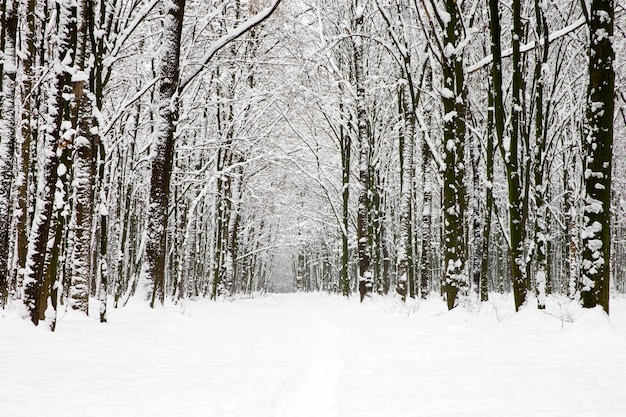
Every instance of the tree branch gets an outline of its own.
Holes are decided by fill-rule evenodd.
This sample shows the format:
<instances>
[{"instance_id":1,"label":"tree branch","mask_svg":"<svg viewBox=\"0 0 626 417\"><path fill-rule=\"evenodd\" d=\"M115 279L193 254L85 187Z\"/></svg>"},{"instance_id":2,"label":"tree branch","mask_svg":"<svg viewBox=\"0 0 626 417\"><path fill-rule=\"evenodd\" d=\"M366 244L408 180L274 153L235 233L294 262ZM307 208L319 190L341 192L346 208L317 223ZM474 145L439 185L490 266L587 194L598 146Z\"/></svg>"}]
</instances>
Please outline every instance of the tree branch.
<instances>
[{"instance_id":1,"label":"tree branch","mask_svg":"<svg viewBox=\"0 0 626 417\"><path fill-rule=\"evenodd\" d=\"M273 14L282 0L274 0L273 4L249 19L239 26L231 30L212 44L201 60L201 63L197 64L198 68L192 72L189 76L182 81L180 85L180 91L184 90L189 83L202 72L216 53L233 41L237 39L254 27L262 23Z\"/></svg>"},{"instance_id":2,"label":"tree branch","mask_svg":"<svg viewBox=\"0 0 626 417\"><path fill-rule=\"evenodd\" d=\"M551 34L548 38L548 43L552 43L554 41L563 37L576 30L587 23L587 19L583 16L571 24ZM490 54L474 64L466 68L466 73L470 74L479 70L490 64L493 60L493 56ZM524 53L534 49L538 46L536 41L532 41L520 47L520 52ZM503 59L512 55L512 48L503 51L501 55ZM543 45L546 41L543 39L539 41L539 45Z\"/></svg>"}]
</instances>

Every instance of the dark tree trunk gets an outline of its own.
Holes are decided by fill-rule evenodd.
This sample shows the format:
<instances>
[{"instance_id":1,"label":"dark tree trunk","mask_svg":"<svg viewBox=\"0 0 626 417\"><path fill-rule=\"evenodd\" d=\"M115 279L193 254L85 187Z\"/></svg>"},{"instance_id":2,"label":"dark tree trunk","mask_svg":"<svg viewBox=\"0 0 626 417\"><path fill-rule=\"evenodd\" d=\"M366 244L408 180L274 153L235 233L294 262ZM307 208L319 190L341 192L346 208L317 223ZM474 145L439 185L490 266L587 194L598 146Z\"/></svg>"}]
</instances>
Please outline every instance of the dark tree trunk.
<instances>
[{"instance_id":1,"label":"dark tree trunk","mask_svg":"<svg viewBox=\"0 0 626 417\"><path fill-rule=\"evenodd\" d=\"M356 111L359 148L359 176L357 222L358 275L358 286L361 302L367 293L371 292L373 287L371 265L369 222L369 216L370 200L369 196L370 172L370 138L365 99L364 60L363 39L359 36L353 38L354 52L354 77L356 86ZM357 34L362 33L364 11L356 7L356 13L354 25L354 29Z\"/></svg>"},{"instance_id":2,"label":"dark tree trunk","mask_svg":"<svg viewBox=\"0 0 626 417\"><path fill-rule=\"evenodd\" d=\"M91 98L89 91L88 76L90 69L86 67L88 55L91 51L89 35L93 24L93 9L91 0L82 0L79 5L77 16L77 39L75 65L77 79L72 84L74 96L75 116L74 122L76 133L73 145L74 150L73 159L73 198L74 204L70 226L72 232L71 251L71 279L70 296L72 309L88 313L90 286L93 278L92 259L92 236L94 189L94 147L92 129L94 124Z\"/></svg>"},{"instance_id":3,"label":"dark tree trunk","mask_svg":"<svg viewBox=\"0 0 626 417\"><path fill-rule=\"evenodd\" d=\"M537 48L537 57L534 76L536 84L535 99L535 152L534 165L535 187L535 239L536 261L536 290L538 309L545 309L547 281L549 280L547 263L548 259L547 253L548 241L546 195L547 185L544 180L546 166L545 162L546 144L546 133L544 129L544 120L549 117L543 104L545 79L544 67L548 60L548 28L543 9L546 5L538 0L535 0L535 14L537 37L543 40L543 44Z\"/></svg>"},{"instance_id":4,"label":"dark tree trunk","mask_svg":"<svg viewBox=\"0 0 626 417\"><path fill-rule=\"evenodd\" d=\"M0 79L2 86L2 105L0 109L0 308L4 308L8 298L9 280L9 249L11 245L10 232L12 216L11 212L12 200L11 192L13 179L16 127L15 123L16 119L15 99L16 94L17 56L17 2L13 0L6 0L5 5L5 13L3 25L5 33L5 39L3 63L3 69Z\"/></svg>"},{"instance_id":5,"label":"dark tree trunk","mask_svg":"<svg viewBox=\"0 0 626 417\"><path fill-rule=\"evenodd\" d=\"M34 136L32 127L34 123L33 104L33 87L34 67L37 53L35 45L36 17L35 12L36 0L28 0L26 15L26 23L23 27L22 38L25 45L25 52L22 56L21 64L22 68L21 86L20 91L22 109L21 120L21 137L18 142L17 161L17 177L15 182L16 190L16 211L15 215L16 221L16 239L15 246L16 250L12 275L15 288L20 290L23 281L28 244L28 216L29 188L30 181L31 147Z\"/></svg>"},{"instance_id":6,"label":"dark tree trunk","mask_svg":"<svg viewBox=\"0 0 626 417\"><path fill-rule=\"evenodd\" d=\"M143 274L148 283L148 295L151 299L150 304L153 308L156 302L163 303L165 294L166 229L167 227L170 185L174 148L174 136L178 114L179 57L180 53L182 28L185 4L185 0L170 0L165 3L164 8L165 19L162 46L161 63L158 71L159 79L157 127L152 152L152 160L149 203L147 215L148 219L145 261Z\"/></svg>"},{"instance_id":7,"label":"dark tree trunk","mask_svg":"<svg viewBox=\"0 0 626 417\"><path fill-rule=\"evenodd\" d=\"M488 101L488 109L489 107L486 146L486 176L485 199L485 213L482 236L481 267L479 285L480 302L488 301L490 261L491 225L494 199L493 194L494 168L494 143L498 139L494 136L495 108L494 101L493 80L491 75L489 84Z\"/></svg>"},{"instance_id":8,"label":"dark tree trunk","mask_svg":"<svg viewBox=\"0 0 626 417\"><path fill-rule=\"evenodd\" d=\"M54 75L51 82L47 117L51 126L45 133L43 158L38 182L37 201L29 239L24 285L24 303L34 324L38 325L40 316L45 309L40 300L41 291L44 285L46 247L49 237L59 164L59 155L70 145L61 138L61 127L64 115L64 103L63 93L65 86L69 85L67 75L63 70L61 63L70 48L70 28L72 11L65 3L59 3L59 21L63 23L59 26L57 36L57 50L55 56Z\"/></svg>"},{"instance_id":9,"label":"dark tree trunk","mask_svg":"<svg viewBox=\"0 0 626 417\"><path fill-rule=\"evenodd\" d=\"M340 283L342 295L348 297L350 293L349 264L349 198L351 151L351 139L345 127L343 122L340 127L340 141L342 169L342 246L341 269L341 283ZM340 112L343 118L344 112L344 106L343 101L340 104Z\"/></svg>"},{"instance_id":10,"label":"dark tree trunk","mask_svg":"<svg viewBox=\"0 0 626 417\"><path fill-rule=\"evenodd\" d=\"M455 307L458 292L467 286L466 249L464 219L466 203L465 198L465 119L465 92L463 62L463 50L457 50L462 34L461 18L456 2L452 0L446 0L446 9L450 17L445 29L443 59L443 80L442 98L444 110L443 142L445 157L444 187L443 194L444 244L444 287L446 295L448 308L451 309Z\"/></svg>"},{"instance_id":11,"label":"dark tree trunk","mask_svg":"<svg viewBox=\"0 0 626 417\"><path fill-rule=\"evenodd\" d=\"M614 57L613 45L614 7L613 0L592 0L590 19L589 78L585 133L583 140L584 158L584 180L586 193L584 202L582 239L583 251L581 290L582 307L591 308L600 305L608 314L609 306L610 253L611 246L610 237L610 212L614 101L614 87L615 77L613 65Z\"/></svg>"}]
</instances>

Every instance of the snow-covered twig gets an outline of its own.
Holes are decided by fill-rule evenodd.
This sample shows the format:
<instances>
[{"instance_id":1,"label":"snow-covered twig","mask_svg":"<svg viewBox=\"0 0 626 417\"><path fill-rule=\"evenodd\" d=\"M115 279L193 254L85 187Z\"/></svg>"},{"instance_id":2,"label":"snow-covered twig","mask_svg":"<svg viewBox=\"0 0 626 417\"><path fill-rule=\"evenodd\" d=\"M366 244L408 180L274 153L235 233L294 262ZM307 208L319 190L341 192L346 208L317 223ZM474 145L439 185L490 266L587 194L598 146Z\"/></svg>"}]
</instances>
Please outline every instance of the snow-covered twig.
<instances>
[{"instance_id":1,"label":"snow-covered twig","mask_svg":"<svg viewBox=\"0 0 626 417\"><path fill-rule=\"evenodd\" d=\"M549 35L548 44L574 31L582 26L587 22L586 18L583 16L571 24ZM485 67L493 61L493 55L491 54L465 69L467 73L473 73ZM520 47L520 52L524 53L534 49L537 47L537 41L534 40ZM512 48L502 51L502 59L512 55ZM539 41L539 45L545 44L543 39Z\"/></svg>"},{"instance_id":2,"label":"snow-covered twig","mask_svg":"<svg viewBox=\"0 0 626 417\"><path fill-rule=\"evenodd\" d=\"M180 87L181 92L196 77L197 77L208 64L218 51L219 51L231 42L242 36L248 31L261 23L271 16L282 0L274 0L273 4L266 8L237 27L231 30L212 44L203 57L196 70L195 70L186 78L181 82Z\"/></svg>"}]
</instances>

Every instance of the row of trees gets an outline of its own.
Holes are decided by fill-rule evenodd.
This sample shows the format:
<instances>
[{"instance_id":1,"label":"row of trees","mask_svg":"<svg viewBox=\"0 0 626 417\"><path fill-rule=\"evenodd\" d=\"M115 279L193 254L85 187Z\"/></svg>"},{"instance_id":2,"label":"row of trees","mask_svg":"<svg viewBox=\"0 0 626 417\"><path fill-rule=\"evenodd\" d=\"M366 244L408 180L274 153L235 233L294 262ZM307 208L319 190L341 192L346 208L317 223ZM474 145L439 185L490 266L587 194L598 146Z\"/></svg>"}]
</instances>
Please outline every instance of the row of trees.
<instances>
[{"instance_id":1,"label":"row of trees","mask_svg":"<svg viewBox=\"0 0 626 417\"><path fill-rule=\"evenodd\" d=\"M304 4L282 4L278 1L136 0L2 0L2 94L0 142L0 304L22 303L35 324L44 319L53 329L58 302L87 313L90 299L98 299L103 322L109 298L118 306L137 293L153 306L169 298L218 297L276 288L275 270L283 271L290 252L295 288L360 294L398 292L403 299L441 291L451 309L472 293L484 302L492 290L513 290L516 309L535 298L542 309L549 293L564 293L590 307L601 304L608 312L609 286L624 289L626 273L618 262L624 255L626 199L621 164L625 144L612 140L626 122L623 106L626 96L612 74L624 45L624 7L607 0L561 2L518 0L435 1L375 0L318 0Z\"/></svg>"},{"instance_id":2,"label":"row of trees","mask_svg":"<svg viewBox=\"0 0 626 417\"><path fill-rule=\"evenodd\" d=\"M322 36L332 39L328 65L334 77L349 86L353 108L346 108L340 96L334 111L342 118L329 124L344 126L358 139L356 236L357 280L361 297L373 288L385 293L387 279L383 259L388 259L390 246L395 249L396 289L404 297L417 295L418 281L422 296L428 295L434 276L451 309L473 286L483 302L501 278L493 275L495 257L503 267L500 275L509 276L517 310L535 295L539 308L544 308L546 295L559 289L589 307L601 304L607 312L612 250L623 250L620 237L610 240L610 228L623 222L622 212L609 210L623 200L621 192L611 193L614 119L614 43L623 45L623 39L613 38L615 11L612 2L554 4L547 2L514 1L504 7L498 1L476 2L355 2L348 12L323 4L320 9L338 11L324 14L328 20L320 22ZM392 148L399 157L395 165L400 186L395 197L387 185L390 177L381 177L389 161L380 158ZM615 119L616 129L623 129L623 120ZM431 250L439 240L442 254ZM381 92L380 81L391 88ZM344 156L344 140L337 138ZM350 234L343 228L344 240Z\"/></svg>"}]
</instances>

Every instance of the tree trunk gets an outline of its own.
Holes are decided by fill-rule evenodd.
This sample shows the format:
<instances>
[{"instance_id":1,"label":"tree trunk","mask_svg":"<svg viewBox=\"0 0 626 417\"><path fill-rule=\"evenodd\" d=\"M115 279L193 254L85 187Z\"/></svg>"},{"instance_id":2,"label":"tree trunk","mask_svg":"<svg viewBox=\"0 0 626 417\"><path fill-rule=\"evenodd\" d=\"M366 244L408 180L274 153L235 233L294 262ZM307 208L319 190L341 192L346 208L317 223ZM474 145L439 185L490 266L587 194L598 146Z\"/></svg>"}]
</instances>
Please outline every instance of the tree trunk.
<instances>
[{"instance_id":1,"label":"tree trunk","mask_svg":"<svg viewBox=\"0 0 626 417\"><path fill-rule=\"evenodd\" d=\"M142 272L144 281L147 285L148 296L151 300L150 304L153 308L156 302L163 303L165 294L166 227L167 229L169 195L174 149L174 136L178 114L179 57L180 53L182 28L185 4L185 0L170 0L165 2L164 9L164 29L160 65L158 73L160 79L158 95L158 110L155 135L151 150L152 159L149 204L147 216L148 218L145 259Z\"/></svg>"},{"instance_id":2,"label":"tree trunk","mask_svg":"<svg viewBox=\"0 0 626 417\"><path fill-rule=\"evenodd\" d=\"M350 293L349 264L349 222L350 218L349 213L349 198L350 174L351 152L351 140L350 136L346 131L344 123L340 124L340 140L342 171L342 226L341 230L342 236L341 278L341 289L342 295L348 297ZM345 115L343 100L339 105L341 116Z\"/></svg>"},{"instance_id":3,"label":"tree trunk","mask_svg":"<svg viewBox=\"0 0 626 417\"><path fill-rule=\"evenodd\" d=\"M413 178L414 166L413 160L414 156L415 114L410 91L406 83L399 93L399 100L401 108L403 128L400 137L400 143L399 147L400 153L400 226L397 253L397 291L405 302L407 291L414 297L414 285L410 276L413 268L412 252L413 244L412 215Z\"/></svg>"},{"instance_id":4,"label":"tree trunk","mask_svg":"<svg viewBox=\"0 0 626 417\"><path fill-rule=\"evenodd\" d=\"M8 298L9 280L9 249L11 245L10 231L12 215L11 211L12 201L11 191L13 179L16 128L15 124L16 118L16 108L15 104L16 90L17 62L16 44L17 36L17 2L13 0L7 0L5 4L5 14L4 20L5 32L5 38L3 66L3 72L0 81L2 85L2 105L0 111L0 250L0 308L4 308Z\"/></svg>"},{"instance_id":5,"label":"tree trunk","mask_svg":"<svg viewBox=\"0 0 626 417\"><path fill-rule=\"evenodd\" d=\"M580 289L579 284L580 280L579 257L579 241L580 237L579 218L575 193L574 179L566 169L563 176L565 192L564 199L565 227L565 251L564 255L565 259L565 272L567 275L567 293L570 299L574 300L578 298ZM574 155L566 156L574 151L571 145L563 155L564 166L575 166L575 159Z\"/></svg>"},{"instance_id":6,"label":"tree trunk","mask_svg":"<svg viewBox=\"0 0 626 417\"><path fill-rule=\"evenodd\" d=\"M421 133L422 137L422 160L423 190L421 220L421 226L420 275L420 295L422 299L426 299L431 291L431 279L432 271L431 266L432 224L432 199L433 185L429 168L432 160L432 156L427 142L430 132L426 131ZM424 77L424 91L432 91L432 67L429 58L423 65ZM425 117L425 122L426 128L430 128L432 117L432 105L427 105Z\"/></svg>"},{"instance_id":7,"label":"tree trunk","mask_svg":"<svg viewBox=\"0 0 626 417\"><path fill-rule=\"evenodd\" d=\"M454 0L446 0L446 7L450 20L445 28L443 59L443 80L442 99L444 110L443 123L443 141L445 156L444 160L445 164L443 198L444 238L444 286L447 300L448 310L456 307L457 293L467 287L466 252L464 218L466 202L465 197L465 156L465 92L463 62L463 50L456 50L461 40L461 19L457 5Z\"/></svg>"},{"instance_id":8,"label":"tree trunk","mask_svg":"<svg viewBox=\"0 0 626 417\"><path fill-rule=\"evenodd\" d=\"M585 135L583 142L584 156L584 181L586 194L584 202L582 240L583 249L582 264L581 296L583 307L592 308L599 305L609 314L610 246L610 217L611 177L613 137L614 95L615 76L613 67L614 53L613 47L614 7L613 0L592 0L590 19L589 78L587 100Z\"/></svg>"},{"instance_id":9,"label":"tree trunk","mask_svg":"<svg viewBox=\"0 0 626 417\"><path fill-rule=\"evenodd\" d=\"M494 199L493 194L494 168L494 142L497 143L497 138L494 134L495 111L493 77L491 75L489 84L488 101L488 119L486 147L486 160L485 164L486 174L485 199L485 213L482 236L481 267L479 287L480 299L481 302L488 301L490 261L491 225Z\"/></svg>"},{"instance_id":10,"label":"tree trunk","mask_svg":"<svg viewBox=\"0 0 626 417\"><path fill-rule=\"evenodd\" d=\"M472 211L470 217L472 220L472 236L473 242L471 246L473 250L471 261L471 270L473 291L478 295L480 292L481 270L482 262L482 251L484 250L483 239L484 226L481 222L482 218L480 199L480 186L479 161L480 157L478 147L480 146L478 138L477 140L469 145L469 157L472 163ZM488 136L487 141L492 140Z\"/></svg>"},{"instance_id":11,"label":"tree trunk","mask_svg":"<svg viewBox=\"0 0 626 417\"><path fill-rule=\"evenodd\" d=\"M70 304L73 309L88 314L90 286L93 277L92 270L92 239L94 177L93 166L94 156L92 104L88 84L90 69L85 67L87 56L91 51L89 47L89 39L90 27L93 23L92 18L93 11L91 0L82 0L79 5L77 16L77 38L76 55L72 83L76 116L75 126L76 132L73 145L74 150L73 159L74 174L72 179L74 204L70 225L72 231L71 252L71 273Z\"/></svg>"},{"instance_id":12,"label":"tree trunk","mask_svg":"<svg viewBox=\"0 0 626 417\"><path fill-rule=\"evenodd\" d=\"M33 137L33 88L34 67L37 53L35 45L36 17L35 12L36 0L29 0L27 4L26 17L26 23L23 27L22 37L25 47L21 58L22 70L20 81L20 93L22 110L21 115L21 135L17 137L18 141L18 149L16 154L17 168L17 177L15 181L16 196L15 213L15 226L16 230L15 255L12 275L15 287L17 291L21 290L23 282L28 244L28 212L30 172L31 157L30 150ZM15 298L20 298L18 293Z\"/></svg>"},{"instance_id":13,"label":"tree trunk","mask_svg":"<svg viewBox=\"0 0 626 417\"><path fill-rule=\"evenodd\" d=\"M538 38L545 42L537 48L537 57L534 76L536 81L535 102L535 152L534 165L535 187L535 239L536 261L536 290L538 309L545 309L546 288L548 279L547 251L548 247L548 241L546 195L547 184L544 183L546 150L546 133L544 129L544 120L548 118L548 114L544 114L543 98L544 94L545 74L544 66L548 63L548 28L543 9L547 4L535 0L535 16Z\"/></svg>"},{"instance_id":14,"label":"tree trunk","mask_svg":"<svg viewBox=\"0 0 626 417\"><path fill-rule=\"evenodd\" d=\"M40 298L41 291L44 284L44 271L46 250L49 234L59 168L59 155L69 145L62 137L61 127L63 119L64 100L63 95L64 87L69 84L61 63L70 48L70 26L72 11L65 2L59 2L59 20L60 24L56 36L56 53L54 57L53 73L48 100L46 116L48 127L45 133L43 159L39 174L36 206L29 240L24 283L24 293L23 300L31 319L36 326L39 322L40 314L46 307L41 305Z\"/></svg>"},{"instance_id":15,"label":"tree trunk","mask_svg":"<svg viewBox=\"0 0 626 417\"><path fill-rule=\"evenodd\" d=\"M353 37L354 56L354 79L356 87L356 100L357 126L359 149L359 170L357 222L358 275L358 286L361 302L366 294L372 291L373 285L373 279L370 262L370 240L368 222L369 218L370 150L370 136L366 110L364 76L364 61L363 40L360 36ZM354 19L354 31L358 34L362 33L364 14L363 6L357 1Z\"/></svg>"}]
</instances>

